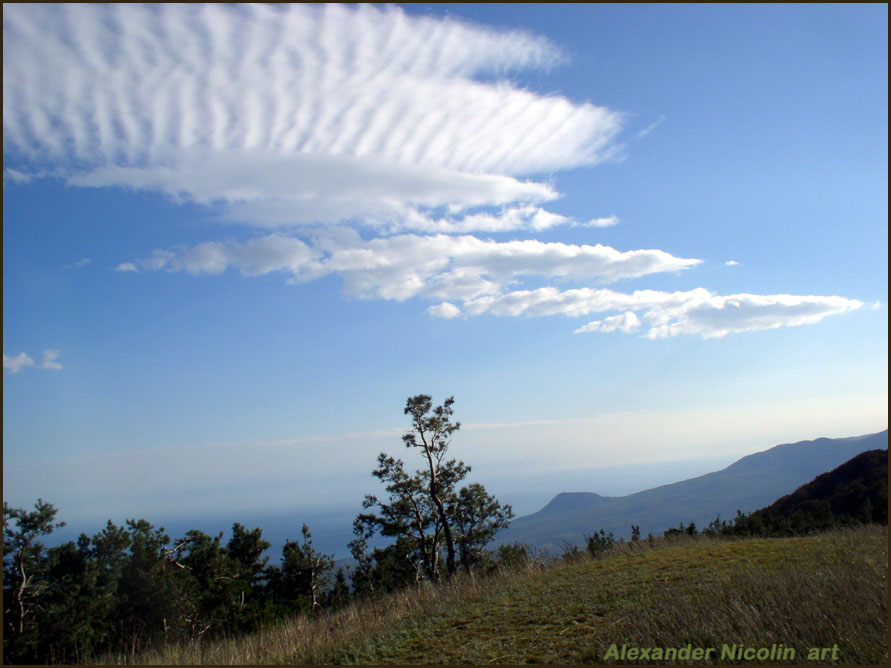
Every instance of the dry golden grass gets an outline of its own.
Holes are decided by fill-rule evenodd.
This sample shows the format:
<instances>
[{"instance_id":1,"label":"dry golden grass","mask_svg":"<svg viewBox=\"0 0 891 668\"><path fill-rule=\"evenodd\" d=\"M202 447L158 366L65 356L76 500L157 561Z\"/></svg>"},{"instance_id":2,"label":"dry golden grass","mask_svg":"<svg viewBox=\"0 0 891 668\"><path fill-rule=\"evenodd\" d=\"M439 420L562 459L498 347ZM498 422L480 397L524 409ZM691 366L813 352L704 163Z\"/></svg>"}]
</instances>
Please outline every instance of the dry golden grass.
<instances>
[{"instance_id":1,"label":"dry golden grass","mask_svg":"<svg viewBox=\"0 0 891 668\"><path fill-rule=\"evenodd\" d=\"M639 647L716 647L708 663L720 662L720 646L736 644L759 648L781 643L796 650L795 662L807 663L807 648L837 646L840 663L883 664L887 663L887 527L872 526L798 538L729 540L684 537L618 545L600 559L580 558L547 566L537 563L519 571L474 580L461 578L440 587L427 586L373 601L358 602L330 614L293 620L242 638L183 644L123 659L142 664L423 663L604 663L611 644Z\"/></svg>"}]
</instances>

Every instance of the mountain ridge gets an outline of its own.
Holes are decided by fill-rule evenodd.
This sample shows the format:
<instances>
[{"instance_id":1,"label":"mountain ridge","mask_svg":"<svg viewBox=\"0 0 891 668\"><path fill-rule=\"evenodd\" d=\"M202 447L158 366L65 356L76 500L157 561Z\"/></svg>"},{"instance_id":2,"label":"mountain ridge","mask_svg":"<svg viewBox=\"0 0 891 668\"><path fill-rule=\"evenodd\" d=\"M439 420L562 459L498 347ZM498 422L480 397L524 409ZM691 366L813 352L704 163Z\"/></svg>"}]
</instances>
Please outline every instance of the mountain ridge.
<instances>
[{"instance_id":1,"label":"mountain ridge","mask_svg":"<svg viewBox=\"0 0 891 668\"><path fill-rule=\"evenodd\" d=\"M682 522L704 526L718 515L729 520L737 511L750 512L770 504L821 474L838 466L863 451L888 448L888 429L874 434L833 439L821 438L782 444L743 457L721 470L624 496L609 497L590 492L561 492L538 512L515 519L509 528L498 535L497 542L501 544L520 542L544 549L558 549L564 545L583 542L584 536L602 528L619 536L629 536L631 524L638 525L643 533L659 533Z\"/></svg>"}]
</instances>

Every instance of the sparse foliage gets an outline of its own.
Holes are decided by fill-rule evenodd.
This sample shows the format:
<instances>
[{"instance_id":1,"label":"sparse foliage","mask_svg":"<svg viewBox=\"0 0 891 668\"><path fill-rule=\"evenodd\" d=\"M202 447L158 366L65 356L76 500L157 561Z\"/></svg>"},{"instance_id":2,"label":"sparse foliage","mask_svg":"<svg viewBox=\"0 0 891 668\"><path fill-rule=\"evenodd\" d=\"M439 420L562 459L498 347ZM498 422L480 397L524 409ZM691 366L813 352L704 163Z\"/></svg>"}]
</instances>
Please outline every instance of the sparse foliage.
<instances>
[{"instance_id":1,"label":"sparse foliage","mask_svg":"<svg viewBox=\"0 0 891 668\"><path fill-rule=\"evenodd\" d=\"M458 485L470 471L470 467L455 459L446 459L451 437L460 427L460 423L452 420L454 397L447 398L442 405L434 407L430 395L417 395L407 400L404 412L410 419L410 429L402 436L406 448L420 450L423 466L413 474L407 473L403 460L381 453L373 475L383 482L388 496L383 500L372 494L365 497L363 505L366 510L378 510L359 514L355 523L354 557L360 562L357 572L360 584L357 588L375 586L365 580L371 572L366 540L375 534L395 538L397 546L389 551L377 550L375 558L387 559L397 550L405 553L410 562L397 571L402 581L407 570L414 569L415 578L439 582L442 578L441 561L444 553L446 575L451 576L456 572L458 559L468 572L480 559L482 552L497 530L506 526L513 514L509 506L499 504L479 483L458 489Z\"/></svg>"}]
</instances>

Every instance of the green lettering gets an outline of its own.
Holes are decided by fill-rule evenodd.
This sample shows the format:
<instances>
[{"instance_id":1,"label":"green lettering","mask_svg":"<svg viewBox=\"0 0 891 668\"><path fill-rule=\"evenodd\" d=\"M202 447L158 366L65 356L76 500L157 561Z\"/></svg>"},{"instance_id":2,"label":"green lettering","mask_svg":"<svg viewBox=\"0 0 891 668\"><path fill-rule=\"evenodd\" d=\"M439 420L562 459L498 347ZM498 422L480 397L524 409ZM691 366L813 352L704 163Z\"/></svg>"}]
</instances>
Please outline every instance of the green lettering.
<instances>
[{"instance_id":1,"label":"green lettering","mask_svg":"<svg viewBox=\"0 0 891 668\"><path fill-rule=\"evenodd\" d=\"M691 653L691 647L692 647L689 643L687 646L679 649L678 654L678 660L689 660Z\"/></svg>"},{"instance_id":2,"label":"green lettering","mask_svg":"<svg viewBox=\"0 0 891 668\"><path fill-rule=\"evenodd\" d=\"M743 658L750 661L755 657L755 648L746 648L742 653Z\"/></svg>"},{"instance_id":3,"label":"green lettering","mask_svg":"<svg viewBox=\"0 0 891 668\"><path fill-rule=\"evenodd\" d=\"M665 649L665 655L664 659L668 661L669 660L677 660L677 648L672 648Z\"/></svg>"},{"instance_id":4,"label":"green lettering","mask_svg":"<svg viewBox=\"0 0 891 668\"><path fill-rule=\"evenodd\" d=\"M610 645L603 659L616 659L620 658L617 646L615 643Z\"/></svg>"},{"instance_id":5,"label":"green lettering","mask_svg":"<svg viewBox=\"0 0 891 668\"><path fill-rule=\"evenodd\" d=\"M771 653L770 649L766 648L759 648L756 652L756 658L761 661L763 661L769 658Z\"/></svg>"},{"instance_id":6,"label":"green lettering","mask_svg":"<svg viewBox=\"0 0 891 668\"><path fill-rule=\"evenodd\" d=\"M808 660L820 660L820 648L810 648L808 652Z\"/></svg>"},{"instance_id":7,"label":"green lettering","mask_svg":"<svg viewBox=\"0 0 891 668\"><path fill-rule=\"evenodd\" d=\"M838 659L838 648L837 644L834 644L832 650L832 660L837 661Z\"/></svg>"},{"instance_id":8,"label":"green lettering","mask_svg":"<svg viewBox=\"0 0 891 668\"><path fill-rule=\"evenodd\" d=\"M652 660L662 660L664 655L664 651L663 648L655 648L654 647L653 652Z\"/></svg>"},{"instance_id":9,"label":"green lettering","mask_svg":"<svg viewBox=\"0 0 891 668\"><path fill-rule=\"evenodd\" d=\"M739 658L735 656L736 645L729 646L726 644L722 645L721 660L734 660Z\"/></svg>"},{"instance_id":10,"label":"green lettering","mask_svg":"<svg viewBox=\"0 0 891 668\"><path fill-rule=\"evenodd\" d=\"M704 654L704 650L701 648L694 648L692 652L692 657L690 657L694 660L700 660L703 658Z\"/></svg>"},{"instance_id":11,"label":"green lettering","mask_svg":"<svg viewBox=\"0 0 891 668\"><path fill-rule=\"evenodd\" d=\"M636 660L638 657L639 653L639 649L635 647L633 647L628 650L627 657L630 660Z\"/></svg>"}]
</instances>

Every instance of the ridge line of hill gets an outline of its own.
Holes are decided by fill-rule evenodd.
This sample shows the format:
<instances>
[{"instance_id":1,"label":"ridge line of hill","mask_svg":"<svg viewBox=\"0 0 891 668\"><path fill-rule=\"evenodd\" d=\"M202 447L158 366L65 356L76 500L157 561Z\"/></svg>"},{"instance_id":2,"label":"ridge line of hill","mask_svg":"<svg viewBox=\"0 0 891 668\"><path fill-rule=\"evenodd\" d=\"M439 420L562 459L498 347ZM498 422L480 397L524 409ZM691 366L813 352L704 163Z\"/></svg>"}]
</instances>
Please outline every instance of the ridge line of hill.
<instances>
[{"instance_id":1,"label":"ridge line of hill","mask_svg":"<svg viewBox=\"0 0 891 668\"><path fill-rule=\"evenodd\" d=\"M561 492L537 512L514 520L509 528L498 535L498 544L521 542L545 550L560 550L564 545L582 543L585 535L602 529L613 532L619 537L629 537L631 524L639 526L642 533L659 533L682 522L704 526L719 516L730 520L738 511L750 512L763 507L792 492L818 475L831 470L865 450L888 449L888 429L874 434L833 439L825 438L781 444L763 451L744 456L723 469L692 478L623 496L610 497L588 492Z\"/></svg>"}]
</instances>

